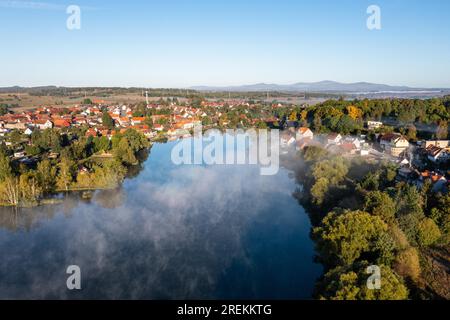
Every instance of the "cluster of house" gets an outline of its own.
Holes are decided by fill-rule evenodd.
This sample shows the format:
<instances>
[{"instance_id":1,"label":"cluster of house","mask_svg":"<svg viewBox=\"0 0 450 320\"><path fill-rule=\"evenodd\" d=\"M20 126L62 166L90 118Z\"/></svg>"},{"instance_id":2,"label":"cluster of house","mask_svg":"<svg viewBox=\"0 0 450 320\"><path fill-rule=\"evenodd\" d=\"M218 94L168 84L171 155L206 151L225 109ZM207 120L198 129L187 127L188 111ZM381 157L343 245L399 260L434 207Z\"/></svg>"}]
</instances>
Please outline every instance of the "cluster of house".
<instances>
[{"instance_id":1,"label":"cluster of house","mask_svg":"<svg viewBox=\"0 0 450 320\"><path fill-rule=\"evenodd\" d=\"M316 145L320 146L336 154L349 155L370 156L376 159L388 159L400 166L398 173L397 179L407 181L416 185L421 188L425 181L429 180L432 184L435 191L448 191L450 171L438 170L438 165L450 161L450 141L446 140L441 140L425 141L418 143L417 147L410 144L407 138L398 133L390 133L382 135L377 135L377 142L372 144L367 143L364 136L357 137L353 136L343 136L337 133L333 133L326 135L315 135L309 128L301 127L296 129L291 128L282 132L280 137L281 141L282 154L286 154L294 146L297 151L303 149L307 146ZM423 166L416 166L417 161L422 161L426 159L428 169L424 169ZM372 124L372 128L378 128L383 125L380 121ZM430 163L432 168L436 165L435 169L430 169Z\"/></svg>"},{"instance_id":2,"label":"cluster of house","mask_svg":"<svg viewBox=\"0 0 450 320\"><path fill-rule=\"evenodd\" d=\"M300 127L296 129L290 128L289 130L283 131L280 137L280 146L286 151L282 152L285 153L288 148L295 145L295 148L298 152L308 146L315 145L323 147L334 153L353 155L360 155L364 156L369 155L370 145L365 142L364 136L360 137L348 136L343 136L337 133L333 133L326 135L317 135L314 139L314 134L308 127Z\"/></svg>"},{"instance_id":3,"label":"cluster of house","mask_svg":"<svg viewBox=\"0 0 450 320\"><path fill-rule=\"evenodd\" d=\"M128 106L122 106L76 106L68 108L43 107L30 111L23 112L19 114L7 114L0 117L0 136L3 136L12 130L18 130L28 135L32 134L34 130L43 130L51 128L57 128L61 129L65 128L87 126L86 136L104 136L111 138L117 131L106 128L103 124L102 116L105 109L114 121L115 127L121 131L131 128L141 132L150 139L156 136L158 131L166 130L168 135L181 135L199 123L199 117L206 115L198 108L175 106L171 114L165 115L154 115L150 117L154 125L150 126L146 123L147 118L134 116L133 110ZM163 108L160 106L155 106L155 108Z\"/></svg>"}]
</instances>

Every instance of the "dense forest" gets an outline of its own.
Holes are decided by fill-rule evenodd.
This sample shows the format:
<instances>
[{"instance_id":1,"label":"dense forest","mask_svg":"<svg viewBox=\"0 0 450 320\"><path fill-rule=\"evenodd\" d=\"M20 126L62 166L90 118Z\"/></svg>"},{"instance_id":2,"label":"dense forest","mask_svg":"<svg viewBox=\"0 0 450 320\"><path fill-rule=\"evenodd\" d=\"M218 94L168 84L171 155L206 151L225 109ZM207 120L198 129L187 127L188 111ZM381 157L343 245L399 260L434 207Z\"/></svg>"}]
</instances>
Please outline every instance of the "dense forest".
<instances>
[{"instance_id":1,"label":"dense forest","mask_svg":"<svg viewBox=\"0 0 450 320\"><path fill-rule=\"evenodd\" d=\"M317 259L325 266L325 274L317 284L316 297L324 299L407 299L450 298L450 285L446 279L446 269L449 265L450 223L450 195L431 192L431 183L427 183L420 189L413 185L396 181L397 166L389 163L371 164L362 159L349 160L332 154L318 146L312 146L299 153L297 161L297 177L303 188L295 195L309 213L313 226L312 237L316 244L318 255ZM366 268L371 265L378 265L381 270L381 290L371 290L365 285L369 276L366 272Z\"/></svg>"},{"instance_id":2,"label":"dense forest","mask_svg":"<svg viewBox=\"0 0 450 320\"><path fill-rule=\"evenodd\" d=\"M55 129L48 129L41 131L37 130L29 137L14 130L11 140L15 147L22 145L27 154L33 157L34 161L24 162L16 161L11 159L12 150L1 143L0 148L0 205L9 206L31 206L39 204L41 200L57 192L64 192L76 190L88 190L104 188L115 188L124 178L128 167L139 163L139 152L150 146L145 136L133 129L129 129L123 133L117 132L110 141L107 137L85 136L85 129L70 129L63 133Z\"/></svg>"},{"instance_id":3,"label":"dense forest","mask_svg":"<svg viewBox=\"0 0 450 320\"><path fill-rule=\"evenodd\" d=\"M442 98L436 98L423 100L419 99L378 99L370 100L366 99L362 100L328 100L322 103L312 106L306 108L296 107L288 114L283 115L288 119L294 121L299 121L302 125L311 127L317 133L337 132L343 134L357 134L364 130L364 123L368 120L383 121L386 125L384 130L397 130L414 138L416 133L419 132L426 138L436 138L443 139L447 137L448 133L448 123L450 120L450 95Z\"/></svg>"}]
</instances>

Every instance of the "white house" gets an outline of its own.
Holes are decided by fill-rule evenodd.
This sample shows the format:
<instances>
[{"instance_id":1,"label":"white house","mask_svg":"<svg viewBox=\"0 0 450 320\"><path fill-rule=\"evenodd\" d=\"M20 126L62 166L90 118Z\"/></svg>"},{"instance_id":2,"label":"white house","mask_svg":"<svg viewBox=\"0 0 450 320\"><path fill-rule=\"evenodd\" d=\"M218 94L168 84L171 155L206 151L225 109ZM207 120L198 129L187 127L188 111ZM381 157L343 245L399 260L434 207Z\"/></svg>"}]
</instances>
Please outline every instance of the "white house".
<instances>
[{"instance_id":1,"label":"white house","mask_svg":"<svg viewBox=\"0 0 450 320\"><path fill-rule=\"evenodd\" d=\"M283 132L281 135L280 139L280 143L281 147L287 147L292 145L295 144L296 140L289 132Z\"/></svg>"},{"instance_id":2,"label":"white house","mask_svg":"<svg viewBox=\"0 0 450 320\"><path fill-rule=\"evenodd\" d=\"M32 124L35 127L42 130L49 129L53 128L53 123L49 120L34 120Z\"/></svg>"},{"instance_id":3,"label":"white house","mask_svg":"<svg viewBox=\"0 0 450 320\"><path fill-rule=\"evenodd\" d=\"M27 128L24 132L25 135L30 135L28 136L32 135L33 131L31 128Z\"/></svg>"},{"instance_id":4,"label":"white house","mask_svg":"<svg viewBox=\"0 0 450 320\"><path fill-rule=\"evenodd\" d=\"M383 123L378 121L368 121L367 124L368 129L371 130L377 129L383 126Z\"/></svg>"},{"instance_id":5,"label":"white house","mask_svg":"<svg viewBox=\"0 0 450 320\"><path fill-rule=\"evenodd\" d=\"M327 136L327 143L331 145L332 144L339 144L341 142L342 138L342 136L340 134L336 133L332 133Z\"/></svg>"},{"instance_id":6,"label":"white house","mask_svg":"<svg viewBox=\"0 0 450 320\"><path fill-rule=\"evenodd\" d=\"M409 147L409 143L407 139L400 134L396 133L390 133L382 136L380 140L380 144L382 149L386 151L389 154L395 157L398 157L402 155Z\"/></svg>"},{"instance_id":7,"label":"white house","mask_svg":"<svg viewBox=\"0 0 450 320\"><path fill-rule=\"evenodd\" d=\"M314 135L312 131L308 128L304 127L299 127L296 134L296 139L297 141L305 139L313 139Z\"/></svg>"}]
</instances>

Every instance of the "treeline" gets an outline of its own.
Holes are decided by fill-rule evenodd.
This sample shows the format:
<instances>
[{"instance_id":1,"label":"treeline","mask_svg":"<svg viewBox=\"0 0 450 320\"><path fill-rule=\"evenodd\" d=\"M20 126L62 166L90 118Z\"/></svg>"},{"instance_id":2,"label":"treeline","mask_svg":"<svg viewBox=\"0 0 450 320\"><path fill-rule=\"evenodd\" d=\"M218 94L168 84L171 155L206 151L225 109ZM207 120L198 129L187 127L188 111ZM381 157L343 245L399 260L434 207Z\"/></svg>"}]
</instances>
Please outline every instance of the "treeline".
<instances>
[{"instance_id":1,"label":"treeline","mask_svg":"<svg viewBox=\"0 0 450 320\"><path fill-rule=\"evenodd\" d=\"M194 98L211 99L255 99L266 100L267 96L281 98L293 98L301 96L307 99L316 98L340 98L342 94L315 92L306 92L268 91L200 91L192 89L172 88L146 88L132 87L128 88L114 87L66 87L45 86L41 87L26 88L20 87L0 88L0 92L27 93L33 96L79 97L87 95L102 97L127 94L143 94L146 90L150 97L171 97L186 98L190 99Z\"/></svg>"},{"instance_id":2,"label":"treeline","mask_svg":"<svg viewBox=\"0 0 450 320\"><path fill-rule=\"evenodd\" d=\"M139 151L149 146L148 140L140 132L130 129L123 133L117 132L110 141L107 137L84 137L85 130L75 129L62 133L54 128L41 131L35 131L30 138L19 136L15 145L16 149L18 144L24 144L26 152L37 160L37 164L29 165L11 159L12 150L2 144L0 150L0 205L13 206L32 206L38 204L40 200L57 192L76 190L88 190L103 188L113 188L122 182L129 166L139 164L138 155Z\"/></svg>"},{"instance_id":3,"label":"treeline","mask_svg":"<svg viewBox=\"0 0 450 320\"><path fill-rule=\"evenodd\" d=\"M322 103L304 109L297 107L288 115L289 120L299 121L303 125L308 126L320 133L333 132L344 134L356 133L361 132L364 128L364 122L368 120L393 120L399 126L414 128L414 124L424 124L433 125L438 128L433 133L436 138L446 138L448 134L448 123L450 119L450 95L442 98L436 98L424 100L420 99L375 99L371 100L367 99L361 100L328 100Z\"/></svg>"},{"instance_id":4,"label":"treeline","mask_svg":"<svg viewBox=\"0 0 450 320\"><path fill-rule=\"evenodd\" d=\"M296 194L299 200L309 213L313 226L312 237L315 242L319 261L325 266L325 274L317 284L316 297L323 299L385 299L389 300L432 297L449 298L444 292L448 293L450 288L439 288L439 278L432 281L423 276L425 272L422 261L426 260L429 250L445 250L450 245L450 194L433 193L431 183L427 182L420 190L416 186L396 181L396 167L391 164L370 164L363 160L349 160L331 154L319 147L308 147L300 154L302 167L297 173L298 180L303 186L303 191ZM377 290L368 289L366 267L376 264L381 270L381 288ZM425 270L429 274L437 270Z\"/></svg>"}]
</instances>

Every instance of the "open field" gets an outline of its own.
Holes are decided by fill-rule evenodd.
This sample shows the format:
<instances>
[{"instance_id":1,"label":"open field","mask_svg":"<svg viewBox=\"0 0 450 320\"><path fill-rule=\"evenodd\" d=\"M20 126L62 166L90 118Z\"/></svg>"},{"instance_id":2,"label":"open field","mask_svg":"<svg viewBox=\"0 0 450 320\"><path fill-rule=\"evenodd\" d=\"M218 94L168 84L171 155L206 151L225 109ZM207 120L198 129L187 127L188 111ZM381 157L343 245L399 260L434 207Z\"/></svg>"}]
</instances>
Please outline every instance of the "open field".
<instances>
[{"instance_id":1,"label":"open field","mask_svg":"<svg viewBox=\"0 0 450 320\"><path fill-rule=\"evenodd\" d=\"M123 92L117 93L107 94L103 91L97 94L90 92L82 92L82 91L65 96L49 95L36 95L25 92L18 92L0 93L0 104L7 104L13 106L9 109L15 112L19 112L45 106L48 107L69 107L81 104L86 97L95 102L100 101L105 104L124 104L129 105L145 101L145 96L132 90L128 93ZM268 102L276 101L285 103L300 104L306 103L312 105L322 102L327 99L313 97L309 98L292 96L292 97L273 96L261 100ZM161 96L149 96L149 102L160 100ZM179 102L184 102L189 99L183 98L178 97ZM220 100L217 98L208 98L208 100ZM237 99L230 99L224 98L225 101ZM243 95L242 99L246 99Z\"/></svg>"}]
</instances>

